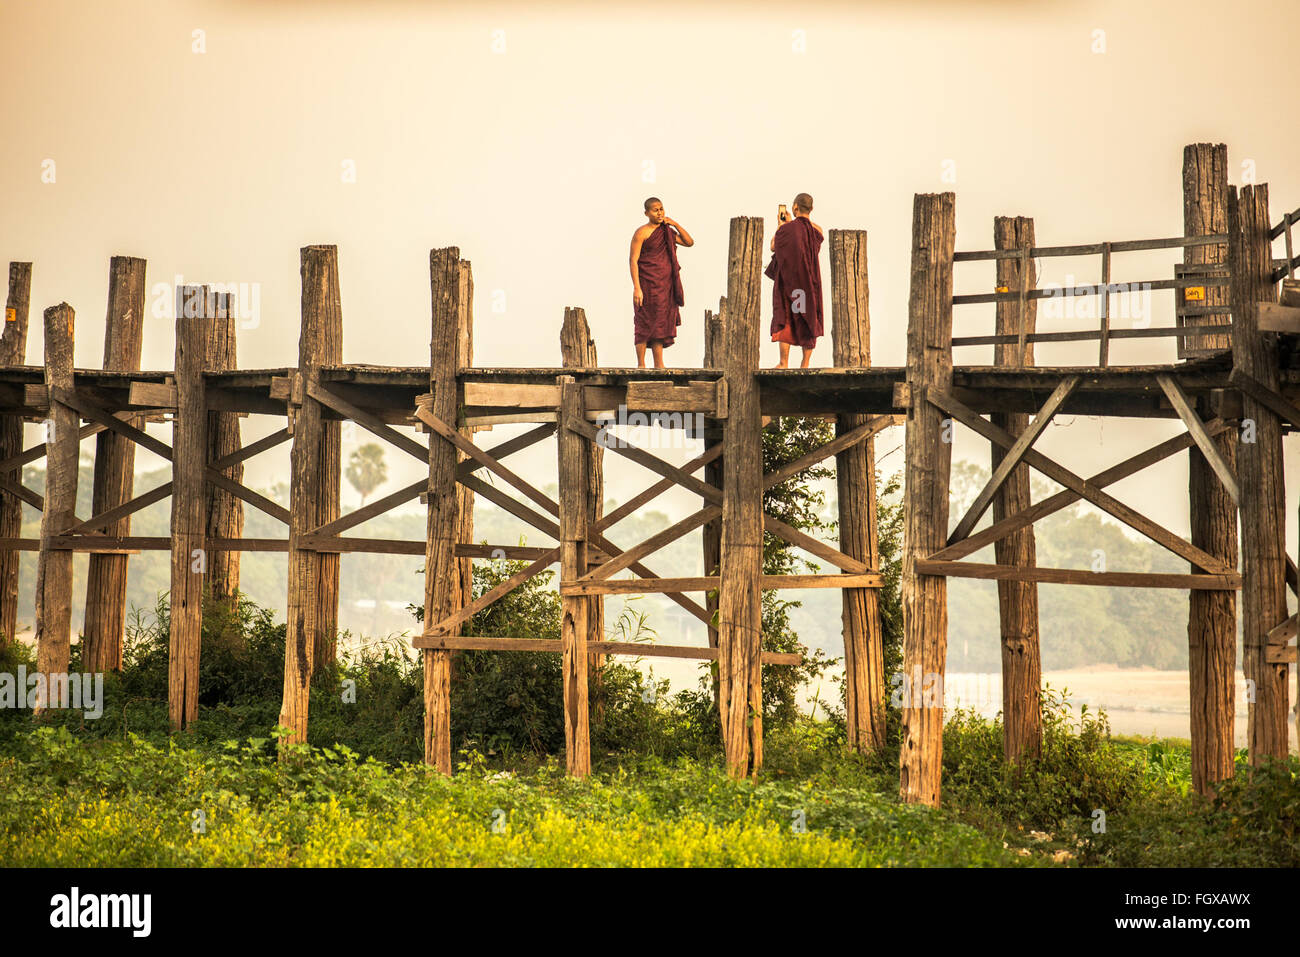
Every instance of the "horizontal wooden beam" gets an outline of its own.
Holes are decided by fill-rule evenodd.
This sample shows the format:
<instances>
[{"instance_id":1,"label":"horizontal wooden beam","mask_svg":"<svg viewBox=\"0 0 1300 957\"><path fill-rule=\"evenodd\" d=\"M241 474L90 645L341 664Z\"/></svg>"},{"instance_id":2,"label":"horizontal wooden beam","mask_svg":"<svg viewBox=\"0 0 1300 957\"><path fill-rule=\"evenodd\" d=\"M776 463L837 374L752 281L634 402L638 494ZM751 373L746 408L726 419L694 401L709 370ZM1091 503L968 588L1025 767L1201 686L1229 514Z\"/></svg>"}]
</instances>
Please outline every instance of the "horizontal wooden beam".
<instances>
[{"instance_id":1,"label":"horizontal wooden beam","mask_svg":"<svg viewBox=\"0 0 1300 957\"><path fill-rule=\"evenodd\" d=\"M879 588L884 586L884 576L874 572L867 573L819 574L800 574L766 575L760 576L760 588L764 590L843 588Z\"/></svg>"},{"instance_id":2,"label":"horizontal wooden beam","mask_svg":"<svg viewBox=\"0 0 1300 957\"><path fill-rule=\"evenodd\" d=\"M918 560L915 564L916 574L950 577L1079 585L1122 587L1147 587L1198 590L1234 590L1242 587L1240 574L1180 574L1105 572L1085 570L1016 566L949 561Z\"/></svg>"},{"instance_id":3,"label":"horizontal wooden beam","mask_svg":"<svg viewBox=\"0 0 1300 957\"><path fill-rule=\"evenodd\" d=\"M1265 662L1272 664L1297 663L1298 659L1296 645L1266 645L1265 650Z\"/></svg>"},{"instance_id":4,"label":"horizontal wooden beam","mask_svg":"<svg viewBox=\"0 0 1300 957\"><path fill-rule=\"evenodd\" d=\"M464 405L503 408L527 408L556 410L559 403L559 388L554 385L537 385L475 382L462 383ZM417 401L426 397L420 396Z\"/></svg>"},{"instance_id":5,"label":"horizontal wooden beam","mask_svg":"<svg viewBox=\"0 0 1300 957\"><path fill-rule=\"evenodd\" d=\"M355 553L413 555L426 555L427 543L423 540L401 540L308 534L300 539L302 548L312 551L328 554Z\"/></svg>"},{"instance_id":6,"label":"horizontal wooden beam","mask_svg":"<svg viewBox=\"0 0 1300 957\"><path fill-rule=\"evenodd\" d=\"M554 639L534 639L447 636L423 639L420 644L413 643L414 647L443 650L466 650L561 653L561 641ZM593 654L624 655L639 657L661 657L700 660L718 660L719 649L705 647L662 645L646 642L602 642L587 642L588 652ZM763 652L762 664L785 665L799 665L803 657L796 653Z\"/></svg>"}]
</instances>

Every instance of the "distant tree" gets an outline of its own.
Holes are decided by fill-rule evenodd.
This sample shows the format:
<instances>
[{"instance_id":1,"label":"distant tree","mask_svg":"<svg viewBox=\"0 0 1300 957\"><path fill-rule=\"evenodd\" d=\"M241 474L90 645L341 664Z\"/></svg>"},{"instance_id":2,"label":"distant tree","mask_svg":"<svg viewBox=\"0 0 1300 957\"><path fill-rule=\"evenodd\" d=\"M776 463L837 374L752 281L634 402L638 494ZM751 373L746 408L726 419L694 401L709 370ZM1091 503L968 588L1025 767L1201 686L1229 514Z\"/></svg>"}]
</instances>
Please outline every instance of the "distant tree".
<instances>
[{"instance_id":1,"label":"distant tree","mask_svg":"<svg viewBox=\"0 0 1300 957\"><path fill-rule=\"evenodd\" d=\"M382 447L375 443L367 443L357 448L351 453L345 475L349 482L360 495L362 507L370 494L387 481L388 471Z\"/></svg>"}]
</instances>

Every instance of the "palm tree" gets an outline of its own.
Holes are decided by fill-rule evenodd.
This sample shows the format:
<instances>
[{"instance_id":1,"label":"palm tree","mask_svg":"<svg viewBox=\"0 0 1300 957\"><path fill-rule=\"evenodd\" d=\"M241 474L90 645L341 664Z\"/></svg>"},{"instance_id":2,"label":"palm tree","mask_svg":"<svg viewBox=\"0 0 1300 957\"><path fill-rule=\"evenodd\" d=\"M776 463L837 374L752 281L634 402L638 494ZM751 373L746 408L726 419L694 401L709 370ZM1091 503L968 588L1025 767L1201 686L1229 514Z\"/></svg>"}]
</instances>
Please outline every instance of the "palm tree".
<instances>
[{"instance_id":1,"label":"palm tree","mask_svg":"<svg viewBox=\"0 0 1300 957\"><path fill-rule=\"evenodd\" d=\"M387 481L388 473L387 466L384 460L384 450L378 443L367 443L354 450L349 457L349 463L344 476L360 495L362 507L370 494Z\"/></svg>"}]
</instances>

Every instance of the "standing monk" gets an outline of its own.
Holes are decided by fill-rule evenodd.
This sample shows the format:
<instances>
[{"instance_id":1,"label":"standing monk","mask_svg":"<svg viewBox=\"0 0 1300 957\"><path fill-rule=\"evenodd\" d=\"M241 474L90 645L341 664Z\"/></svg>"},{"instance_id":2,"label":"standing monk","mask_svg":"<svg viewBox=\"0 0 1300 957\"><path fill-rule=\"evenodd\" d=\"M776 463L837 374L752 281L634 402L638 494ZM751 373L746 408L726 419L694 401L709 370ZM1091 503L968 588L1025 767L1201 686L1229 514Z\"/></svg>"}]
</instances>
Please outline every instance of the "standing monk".
<instances>
[{"instance_id":1,"label":"standing monk","mask_svg":"<svg viewBox=\"0 0 1300 957\"><path fill-rule=\"evenodd\" d=\"M773 301L772 340L779 344L780 360L776 368L787 368L791 343L802 347L801 368L808 368L817 339L823 334L823 305L819 253L823 238L823 230L809 219L813 206L812 196L801 192L792 202L793 218L786 221L784 215L771 243L773 257L765 272L766 276L774 280Z\"/></svg>"},{"instance_id":2,"label":"standing monk","mask_svg":"<svg viewBox=\"0 0 1300 957\"><path fill-rule=\"evenodd\" d=\"M647 343L652 351L655 368L664 368L663 349L673 344L680 320L679 307L685 304L675 246L691 247L694 241L679 224L666 216L662 202L656 197L645 199L644 208L648 222L637 229L631 241L630 267L634 291L634 340L639 368L644 368Z\"/></svg>"}]
</instances>

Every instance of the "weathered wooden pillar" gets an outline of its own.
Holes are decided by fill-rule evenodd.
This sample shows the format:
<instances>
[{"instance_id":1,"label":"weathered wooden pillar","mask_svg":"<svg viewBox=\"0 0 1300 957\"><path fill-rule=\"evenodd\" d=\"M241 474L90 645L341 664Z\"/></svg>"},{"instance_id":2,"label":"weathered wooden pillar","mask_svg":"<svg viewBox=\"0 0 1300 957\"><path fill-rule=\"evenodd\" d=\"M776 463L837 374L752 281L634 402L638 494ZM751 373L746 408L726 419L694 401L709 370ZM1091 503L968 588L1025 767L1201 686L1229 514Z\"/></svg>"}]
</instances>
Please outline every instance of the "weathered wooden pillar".
<instances>
[{"instance_id":1,"label":"weathered wooden pillar","mask_svg":"<svg viewBox=\"0 0 1300 957\"><path fill-rule=\"evenodd\" d=\"M1200 793L1210 797L1213 784L1233 775L1234 759L1236 618L1237 596L1234 590L1190 590L1188 622L1192 786ZM1234 568L1238 565L1237 505L1202 453L1193 445L1189 451L1189 513L1192 544ZM1184 232L1188 237L1227 233L1227 152L1225 144L1195 144L1185 147L1183 166ZM1197 265L1227 263L1226 246L1202 245L1184 249L1184 263ZM1228 468L1235 469L1237 437L1229 430L1212 439ZM1205 306L1228 305L1230 292L1226 287L1205 286ZM1198 346L1230 350L1232 340L1226 335L1198 337ZM1207 325L1231 324L1230 315L1206 314L1193 321ZM1204 398L1197 403L1197 413L1204 419L1213 417L1214 409Z\"/></svg>"},{"instance_id":2,"label":"weathered wooden pillar","mask_svg":"<svg viewBox=\"0 0 1300 957\"><path fill-rule=\"evenodd\" d=\"M1001 644L1004 760L1015 763L1041 755L1042 734L1041 703L1041 658L1037 583L1026 581L998 581ZM994 523L1031 507L1030 466L1019 464L995 493L992 505ZM996 335L1027 335L1036 331L1036 300L1023 296L1015 302L999 302L996 306ZM994 545L996 563L1005 565L1036 567L1035 528L1030 524L998 540ZM994 217L994 244L998 250L1029 249L1035 246L1034 220L1026 217ZM1027 292L1037 287L1033 258L996 260L996 288L1014 293ZM1034 366L1034 344L1024 339L1023 349L1019 342L994 345L994 365L1015 368ZM992 422L1018 438L1029 425L1029 414L997 412L991 415ZM1001 446L991 443L991 469L995 472L1007 453Z\"/></svg>"},{"instance_id":3,"label":"weathered wooden pillar","mask_svg":"<svg viewBox=\"0 0 1300 957\"><path fill-rule=\"evenodd\" d=\"M68 674L71 642L72 551L53 547L53 538L63 533L75 520L79 457L79 415L57 399L59 392L71 393L74 387L73 361L75 312L66 302L44 310L44 355L45 381L49 397L49 417L46 422L47 468L39 547L35 599L35 633L38 671L46 676L47 689L51 676ZM33 711L43 711L52 702L38 690L38 702Z\"/></svg>"},{"instance_id":4,"label":"weathered wooden pillar","mask_svg":"<svg viewBox=\"0 0 1300 957\"><path fill-rule=\"evenodd\" d=\"M25 361L28 329L32 264L28 262L11 262L3 328L0 334L0 366L7 367L23 365ZM16 550L0 550L0 648L16 639L20 552ZM0 416L0 461L22 453L24 433L22 417L18 415ZM0 538L17 538L21 536L22 502L16 496L0 492ZM0 473L0 479L20 484L23 470L19 468Z\"/></svg>"},{"instance_id":5,"label":"weathered wooden pillar","mask_svg":"<svg viewBox=\"0 0 1300 957\"><path fill-rule=\"evenodd\" d=\"M337 602L337 590L323 583L325 562L319 552L302 546L302 539L322 523L323 484L327 484L326 439L321 404L309 394L310 387L320 385L320 367L337 354L329 341L341 335L341 304L336 246L306 246L300 250L301 300L301 324L298 371L294 377L288 420L292 437L285 678L280 724L292 731L286 743L305 743L307 735L310 682L316 663L324 657L318 650L318 643L333 641L333 631L325 638L325 628L332 627L336 606L327 604L331 596Z\"/></svg>"},{"instance_id":6,"label":"weathered wooden pillar","mask_svg":"<svg viewBox=\"0 0 1300 957\"><path fill-rule=\"evenodd\" d=\"M566 306L561 332L561 348L564 368L598 369L597 350L582 308ZM586 442L590 460L587 482L586 508L588 524L600 519L603 513L603 448L595 443ZM590 596L587 622L587 642L604 641L604 596ZM606 655L591 652L588 663L589 678L598 714L604 712L601 694L603 668ZM578 575L585 574L585 567Z\"/></svg>"},{"instance_id":7,"label":"weathered wooden pillar","mask_svg":"<svg viewBox=\"0 0 1300 957\"><path fill-rule=\"evenodd\" d=\"M425 602L424 622L426 629L454 612L461 589L453 573L455 544L459 517L456 487L457 451L450 443L433 434L430 438ZM458 420L459 394L456 369L459 347L464 288L458 247L431 250L430 265L432 310L430 384L432 395L431 413L444 422L454 423ZM450 651L441 649L424 649L425 762L444 774L451 775L450 690Z\"/></svg>"},{"instance_id":8,"label":"weathered wooden pillar","mask_svg":"<svg viewBox=\"0 0 1300 957\"><path fill-rule=\"evenodd\" d=\"M718 313L705 310L705 326L704 367L711 369L720 368L725 350L724 331L726 298L721 296ZM710 576L718 573L721 547L721 519L706 523L703 527L703 575ZM723 420L705 418L704 450L711 450L723 441ZM723 485L723 458L719 458L705 466L704 481L711 486L721 489ZM718 592L708 591L705 600L706 610L715 622L718 609ZM709 648L719 647L719 634L716 627L709 625L707 629ZM715 675L715 697L718 683Z\"/></svg>"},{"instance_id":9,"label":"weathered wooden pillar","mask_svg":"<svg viewBox=\"0 0 1300 957\"><path fill-rule=\"evenodd\" d=\"M589 503L588 469L591 453L588 440L565 426L569 418L584 421L585 409L582 388L572 376L561 376L556 380L560 390L557 473L559 481L559 519L561 538L561 583L571 583L586 574ZM577 777L590 775L588 659L587 649L591 600L586 596L562 596L561 639L567 773Z\"/></svg>"},{"instance_id":10,"label":"weathered wooden pillar","mask_svg":"<svg viewBox=\"0 0 1300 957\"><path fill-rule=\"evenodd\" d=\"M182 286L177 289L174 369L178 401L173 422L173 489L171 497L171 563L170 574L168 700L169 719L173 730L182 730L197 717L199 668L201 651L203 583L207 560L205 531L204 492L207 443L206 389L202 375L207 325L210 320L209 290L202 286Z\"/></svg>"},{"instance_id":11,"label":"weathered wooden pillar","mask_svg":"<svg viewBox=\"0 0 1300 957\"><path fill-rule=\"evenodd\" d=\"M214 297L214 314L207 327L207 340L205 346L205 370L216 372L237 369L237 322L232 293L217 293ZM236 539L242 537L244 524L244 508L241 499L209 482L206 497L206 531L209 539ZM207 572L207 589L209 600L233 604L239 591L241 553L234 549L223 549L209 553ZM242 447L240 416L234 412L208 411L207 461L211 462L239 451ZM226 477L242 484L244 468L241 462L222 471Z\"/></svg>"},{"instance_id":12,"label":"weathered wooden pillar","mask_svg":"<svg viewBox=\"0 0 1300 957\"><path fill-rule=\"evenodd\" d=\"M322 294L316 301L311 317L316 353L314 357L315 367L341 364L343 325L337 247L319 247L329 251L324 263L329 272L322 280ZM316 583L317 623L313 648L313 672L329 667L335 663L338 625L340 554L336 552L320 553L319 576ZM341 500L341 420L322 416L320 424L320 475L315 494L315 528L340 518Z\"/></svg>"},{"instance_id":13,"label":"weathered wooden pillar","mask_svg":"<svg viewBox=\"0 0 1300 957\"><path fill-rule=\"evenodd\" d=\"M941 787L943 715L942 690L947 644L946 578L915 574L914 563L943 547L947 539L952 424L939 409L926 401L927 389L949 390L952 382L952 293L955 234L955 196L951 193L915 195L914 202L907 363L907 378L912 393L906 428L905 529L902 576L904 631L904 698L900 760L900 793L904 801L938 806Z\"/></svg>"},{"instance_id":14,"label":"weathered wooden pillar","mask_svg":"<svg viewBox=\"0 0 1300 957\"><path fill-rule=\"evenodd\" d=\"M722 732L729 774L741 778L762 765L761 641L762 637L760 574L762 570L762 453L760 400L756 375L759 359L763 220L752 216L731 219L728 262L727 319L723 329L725 348L721 361L728 392L728 415L724 438L725 462L721 541L719 611L719 702Z\"/></svg>"},{"instance_id":15,"label":"weathered wooden pillar","mask_svg":"<svg viewBox=\"0 0 1300 957\"><path fill-rule=\"evenodd\" d=\"M1281 423L1276 413L1247 393L1242 395L1242 431L1237 455L1242 557L1243 672L1248 683L1253 683L1254 701L1248 711L1248 742L1252 764L1259 765L1266 757L1285 758L1288 746L1288 664L1266 661L1267 633L1287 618L1284 477ZM1259 330L1258 303L1277 301L1273 280L1267 184L1228 190L1228 223L1233 321L1232 339L1234 368L1276 392L1279 376L1276 334Z\"/></svg>"},{"instance_id":16,"label":"weathered wooden pillar","mask_svg":"<svg viewBox=\"0 0 1300 957\"><path fill-rule=\"evenodd\" d=\"M842 616L846 688L847 742L850 750L861 753L876 752L885 746L886 695L887 681L884 673L883 638L878 589L842 589ZM866 230L830 230L829 238L831 272L833 361L834 367L865 368L870 366L869 286ZM874 568L879 568L875 477L874 440L870 438L836 455L840 550ZM868 422L870 415L851 413L836 416L836 433L840 436Z\"/></svg>"},{"instance_id":17,"label":"weathered wooden pillar","mask_svg":"<svg viewBox=\"0 0 1300 957\"><path fill-rule=\"evenodd\" d=\"M120 671L122 664L122 646L125 624L128 558L126 554L91 553L88 558L83 645L83 668L90 672ZM104 351L104 370L137 372L140 368L145 300L146 260L115 255L111 260ZM111 430L102 431L97 435L91 513L99 514L131 500L133 493L135 442ZM102 534L121 538L130 534L130 516L102 528ZM136 428L144 428L142 415L129 420Z\"/></svg>"},{"instance_id":18,"label":"weathered wooden pillar","mask_svg":"<svg viewBox=\"0 0 1300 957\"><path fill-rule=\"evenodd\" d=\"M473 285L471 263L463 259L460 263L460 284L458 326L458 367L469 367L473 365ZM457 487L457 523L456 542L472 544L474 540L474 492L458 482ZM473 601L473 558L461 557L455 563L457 582L453 604L454 610L459 610ZM468 439L472 439L475 430L472 426L458 430ZM463 461L467 456L460 452L457 461Z\"/></svg>"}]
</instances>

